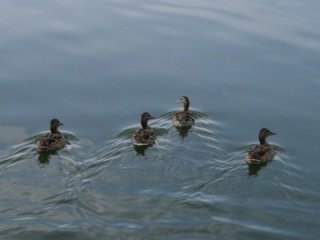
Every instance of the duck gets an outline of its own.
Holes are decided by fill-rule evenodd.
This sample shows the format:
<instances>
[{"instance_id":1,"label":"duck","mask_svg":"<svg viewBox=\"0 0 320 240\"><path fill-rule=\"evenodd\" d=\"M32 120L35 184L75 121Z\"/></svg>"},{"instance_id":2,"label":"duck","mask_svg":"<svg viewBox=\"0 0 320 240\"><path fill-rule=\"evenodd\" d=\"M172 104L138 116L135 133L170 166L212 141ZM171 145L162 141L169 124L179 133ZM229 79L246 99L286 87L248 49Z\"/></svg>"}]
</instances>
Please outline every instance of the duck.
<instances>
[{"instance_id":1,"label":"duck","mask_svg":"<svg viewBox=\"0 0 320 240\"><path fill-rule=\"evenodd\" d=\"M271 131L267 128L261 128L259 132L259 144L257 144L250 149L246 154L246 162L249 164L253 164L262 165L272 161L275 155L275 152L272 146L268 142L267 144L266 138L272 135L273 135L277 134Z\"/></svg>"},{"instance_id":2,"label":"duck","mask_svg":"<svg viewBox=\"0 0 320 240\"><path fill-rule=\"evenodd\" d=\"M65 147L66 143L64 136L58 129L58 128L64 124L57 119L55 118L50 121L50 133L48 133L42 136L37 142L37 151L40 152L54 152L61 149Z\"/></svg>"},{"instance_id":3,"label":"duck","mask_svg":"<svg viewBox=\"0 0 320 240\"><path fill-rule=\"evenodd\" d=\"M149 112L145 112L141 114L141 124L142 128L139 129L134 132L132 136L132 141L133 145L138 146L152 146L155 142L157 134L156 133L154 129L149 127L148 125L148 121L155 118L148 113Z\"/></svg>"},{"instance_id":4,"label":"duck","mask_svg":"<svg viewBox=\"0 0 320 240\"><path fill-rule=\"evenodd\" d=\"M182 96L178 101L178 102L183 104L183 111L177 112L173 115L172 121L173 125L177 128L191 128L194 124L194 118L192 113L189 109L190 103L189 98L186 96Z\"/></svg>"}]
</instances>

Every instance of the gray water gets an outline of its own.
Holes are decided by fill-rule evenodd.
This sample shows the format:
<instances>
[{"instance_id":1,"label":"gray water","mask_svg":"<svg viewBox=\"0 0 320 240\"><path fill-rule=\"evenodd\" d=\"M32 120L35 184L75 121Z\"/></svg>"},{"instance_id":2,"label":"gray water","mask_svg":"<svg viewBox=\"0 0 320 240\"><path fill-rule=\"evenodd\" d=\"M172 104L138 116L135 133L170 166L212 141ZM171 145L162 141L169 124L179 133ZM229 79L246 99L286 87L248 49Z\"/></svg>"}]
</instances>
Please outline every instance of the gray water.
<instances>
[{"instance_id":1,"label":"gray water","mask_svg":"<svg viewBox=\"0 0 320 240\"><path fill-rule=\"evenodd\" d=\"M320 209L318 148L320 113L318 109L320 53L319 1L277 0L268 1L248 0L205 0L201 1L181 0L147 0L38 1L1 0L0 5L0 199L0 239L238 239L318 239L320 232ZM256 142L260 127L268 127L278 134L269 138L277 151L274 161L264 167L251 169L245 164L244 155L250 146ZM58 117L65 125L62 129L69 143L65 149L48 156L39 156L35 149L36 140L48 129L49 119ZM139 127L139 116L146 110L157 118L149 123L159 134L156 145L143 152L136 152L130 141L131 134ZM189 96L196 118L194 127L182 136L171 124L171 115L182 107L175 102L183 95Z\"/></svg>"}]
</instances>

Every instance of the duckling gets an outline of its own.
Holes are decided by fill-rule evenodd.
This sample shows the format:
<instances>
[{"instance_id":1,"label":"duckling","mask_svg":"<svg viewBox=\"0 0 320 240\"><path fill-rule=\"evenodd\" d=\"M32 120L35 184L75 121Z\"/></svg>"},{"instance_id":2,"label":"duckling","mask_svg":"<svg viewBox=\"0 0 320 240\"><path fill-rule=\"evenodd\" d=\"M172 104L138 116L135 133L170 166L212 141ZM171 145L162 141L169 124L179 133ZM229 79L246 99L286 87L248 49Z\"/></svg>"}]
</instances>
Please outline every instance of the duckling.
<instances>
[{"instance_id":1,"label":"duckling","mask_svg":"<svg viewBox=\"0 0 320 240\"><path fill-rule=\"evenodd\" d=\"M37 145L37 151L40 152L52 152L56 151L65 147L66 142L63 134L59 131L58 132L58 127L64 125L59 120L54 118L50 122L50 133L48 133L44 135L38 140Z\"/></svg>"},{"instance_id":2,"label":"duckling","mask_svg":"<svg viewBox=\"0 0 320 240\"><path fill-rule=\"evenodd\" d=\"M178 128L191 128L194 124L194 118L192 113L189 109L190 102L188 97L186 96L182 96L179 100L178 102L182 103L184 108L183 111L182 111L175 113L172 119L173 125Z\"/></svg>"},{"instance_id":3,"label":"duckling","mask_svg":"<svg viewBox=\"0 0 320 240\"><path fill-rule=\"evenodd\" d=\"M274 149L271 145L267 143L266 138L269 136L277 134L273 132L266 128L262 128L259 133L259 140L260 144L258 144L252 147L246 154L246 162L249 164L256 164L261 165L273 160L275 153Z\"/></svg>"},{"instance_id":4,"label":"duckling","mask_svg":"<svg viewBox=\"0 0 320 240\"><path fill-rule=\"evenodd\" d=\"M132 143L136 146L152 146L155 142L156 137L156 133L154 129L153 129L148 126L148 122L150 119L154 119L148 112L144 112L141 116L141 124L142 128L137 130L136 130L132 136Z\"/></svg>"}]
</instances>

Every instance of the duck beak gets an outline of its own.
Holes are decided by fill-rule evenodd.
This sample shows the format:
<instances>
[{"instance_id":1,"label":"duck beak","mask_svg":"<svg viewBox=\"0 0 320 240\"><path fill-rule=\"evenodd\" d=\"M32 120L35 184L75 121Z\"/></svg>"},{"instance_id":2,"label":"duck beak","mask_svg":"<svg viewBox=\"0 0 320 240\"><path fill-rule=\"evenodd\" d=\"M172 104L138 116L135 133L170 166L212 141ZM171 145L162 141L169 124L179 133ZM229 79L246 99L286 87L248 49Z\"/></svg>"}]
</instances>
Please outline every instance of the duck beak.
<instances>
[{"instance_id":1,"label":"duck beak","mask_svg":"<svg viewBox=\"0 0 320 240\"><path fill-rule=\"evenodd\" d=\"M149 119L156 119L152 116L150 116Z\"/></svg>"},{"instance_id":2,"label":"duck beak","mask_svg":"<svg viewBox=\"0 0 320 240\"><path fill-rule=\"evenodd\" d=\"M59 125L59 126L63 126L64 124L60 122Z\"/></svg>"},{"instance_id":3,"label":"duck beak","mask_svg":"<svg viewBox=\"0 0 320 240\"><path fill-rule=\"evenodd\" d=\"M276 135L276 133L274 132L270 132L270 135Z\"/></svg>"}]
</instances>

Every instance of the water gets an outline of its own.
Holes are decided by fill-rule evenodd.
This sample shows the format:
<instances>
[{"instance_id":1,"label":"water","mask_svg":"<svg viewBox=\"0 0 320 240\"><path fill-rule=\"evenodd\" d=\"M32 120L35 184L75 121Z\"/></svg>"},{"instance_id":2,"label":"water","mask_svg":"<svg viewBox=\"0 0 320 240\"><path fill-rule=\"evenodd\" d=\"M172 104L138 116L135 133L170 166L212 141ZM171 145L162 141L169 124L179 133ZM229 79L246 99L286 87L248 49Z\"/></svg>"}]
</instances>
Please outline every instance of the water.
<instances>
[{"instance_id":1,"label":"water","mask_svg":"<svg viewBox=\"0 0 320 240\"><path fill-rule=\"evenodd\" d=\"M0 190L0 239L318 239L320 207L318 153L318 134L320 115L318 110L320 34L319 27L319 1L268 1L229 0L201 1L178 0L168 1L121 0L113 1L36 1L3 0L0 4L0 50L1 54L0 75ZM257 143L257 132L262 127L267 127L278 133L269 139L278 151L273 162L262 168L248 168L244 161L244 154L251 144ZM49 119L58 117L65 125L63 129L69 143L66 148L53 155L39 156L35 150L36 139L47 131ZM130 141L130 136L139 125L139 116L146 110L158 118L150 123L159 133L156 145L143 152L136 152ZM196 125L183 136L171 125L171 115L180 108L175 102L183 95L189 96L192 110L196 113Z\"/></svg>"}]
</instances>

